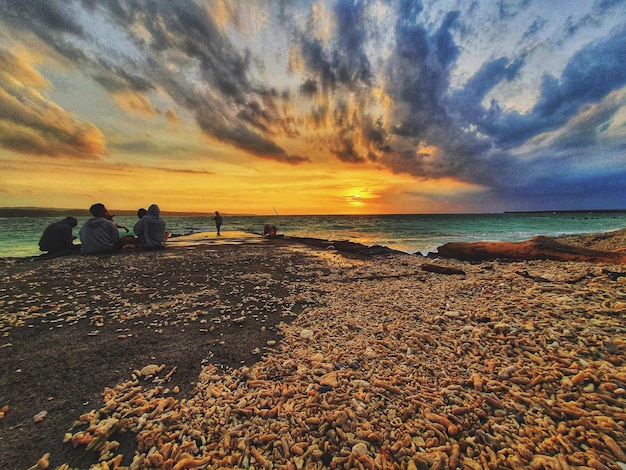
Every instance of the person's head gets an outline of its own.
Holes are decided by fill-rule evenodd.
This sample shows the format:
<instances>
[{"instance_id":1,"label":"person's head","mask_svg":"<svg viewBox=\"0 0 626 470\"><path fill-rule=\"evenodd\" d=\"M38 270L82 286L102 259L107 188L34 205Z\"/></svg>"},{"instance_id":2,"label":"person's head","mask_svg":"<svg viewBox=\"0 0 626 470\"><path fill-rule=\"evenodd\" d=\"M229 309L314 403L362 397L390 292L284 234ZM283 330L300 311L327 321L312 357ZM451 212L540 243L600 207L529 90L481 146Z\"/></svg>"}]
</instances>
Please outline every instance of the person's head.
<instances>
[{"instance_id":1,"label":"person's head","mask_svg":"<svg viewBox=\"0 0 626 470\"><path fill-rule=\"evenodd\" d=\"M103 203L96 203L91 206L89 210L91 214L95 217L103 217L107 218L110 217L106 208Z\"/></svg>"},{"instance_id":2,"label":"person's head","mask_svg":"<svg viewBox=\"0 0 626 470\"><path fill-rule=\"evenodd\" d=\"M140 219L147 215L148 213L148 211L144 208L139 208L137 212L137 217Z\"/></svg>"},{"instance_id":3,"label":"person's head","mask_svg":"<svg viewBox=\"0 0 626 470\"><path fill-rule=\"evenodd\" d=\"M71 227L76 227L78 224L78 222L76 218L70 216L63 219L61 222L62 223Z\"/></svg>"},{"instance_id":4,"label":"person's head","mask_svg":"<svg viewBox=\"0 0 626 470\"><path fill-rule=\"evenodd\" d=\"M149 206L147 213L149 215L159 217L160 215L160 209L158 205L157 204L153 204Z\"/></svg>"},{"instance_id":5,"label":"person's head","mask_svg":"<svg viewBox=\"0 0 626 470\"><path fill-rule=\"evenodd\" d=\"M219 211L216 210L215 213L217 215L219 215Z\"/></svg>"}]
</instances>

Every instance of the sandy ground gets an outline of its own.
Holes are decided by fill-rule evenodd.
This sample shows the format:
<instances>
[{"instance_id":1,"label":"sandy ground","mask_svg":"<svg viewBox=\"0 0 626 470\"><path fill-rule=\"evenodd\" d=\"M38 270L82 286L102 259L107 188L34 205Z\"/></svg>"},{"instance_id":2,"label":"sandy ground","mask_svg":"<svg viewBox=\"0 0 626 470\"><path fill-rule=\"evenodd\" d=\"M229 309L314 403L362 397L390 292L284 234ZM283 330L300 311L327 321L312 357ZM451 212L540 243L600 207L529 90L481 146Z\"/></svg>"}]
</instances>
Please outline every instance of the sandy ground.
<instances>
[{"instance_id":1,"label":"sandy ground","mask_svg":"<svg viewBox=\"0 0 626 470\"><path fill-rule=\"evenodd\" d=\"M99 460L123 466L178 468L196 467L313 468L619 468L626 450L626 330L624 319L626 308L623 267L546 261L473 263L388 253L368 256L343 255L329 248L242 235L232 239L176 240L164 252L130 252L101 257L71 257L49 260L1 259L0 316L0 406L6 410L0 422L0 468L28 468L48 452L50 467L88 468ZM626 247L624 231L590 237L571 237L566 241L599 250ZM450 267L463 274L447 275L423 271L423 263ZM153 374L138 374L147 365L162 366Z\"/></svg>"}]
</instances>

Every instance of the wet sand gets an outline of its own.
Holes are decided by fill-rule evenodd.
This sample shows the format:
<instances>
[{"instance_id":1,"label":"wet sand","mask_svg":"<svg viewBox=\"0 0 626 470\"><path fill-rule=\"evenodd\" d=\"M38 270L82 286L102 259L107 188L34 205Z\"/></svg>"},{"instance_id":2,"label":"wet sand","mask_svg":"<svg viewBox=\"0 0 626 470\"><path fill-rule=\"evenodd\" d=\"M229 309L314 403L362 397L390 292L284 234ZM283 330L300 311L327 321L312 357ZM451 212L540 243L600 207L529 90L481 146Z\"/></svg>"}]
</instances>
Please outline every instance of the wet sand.
<instances>
[{"instance_id":1,"label":"wet sand","mask_svg":"<svg viewBox=\"0 0 626 470\"><path fill-rule=\"evenodd\" d=\"M545 261L476 263L356 249L340 252L341 245L249 236L250 240L175 241L165 252L131 252L103 257L73 257L50 260L2 260L0 367L7 372L0 380L0 406L9 406L0 423L0 467L28 468L47 452L52 469L65 463L83 469L100 460L114 466L181 468L616 468L626 464L626 280L619 265ZM598 236L570 238L569 243L606 250L626 247L623 231ZM424 264L454 269L455 275L424 270ZM43 410L48 413L37 423L33 417Z\"/></svg>"}]
</instances>

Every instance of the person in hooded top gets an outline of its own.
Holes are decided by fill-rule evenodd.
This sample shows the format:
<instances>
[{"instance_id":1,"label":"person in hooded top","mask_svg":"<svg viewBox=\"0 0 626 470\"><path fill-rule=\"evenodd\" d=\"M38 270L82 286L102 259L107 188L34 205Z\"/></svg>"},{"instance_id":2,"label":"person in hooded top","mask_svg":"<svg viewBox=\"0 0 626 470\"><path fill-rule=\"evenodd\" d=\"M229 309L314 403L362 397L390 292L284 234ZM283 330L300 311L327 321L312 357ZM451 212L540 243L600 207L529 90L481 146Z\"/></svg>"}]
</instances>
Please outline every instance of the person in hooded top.
<instances>
[{"instance_id":1,"label":"person in hooded top","mask_svg":"<svg viewBox=\"0 0 626 470\"><path fill-rule=\"evenodd\" d=\"M94 217L88 220L81 228L79 234L81 242L81 253L86 255L110 252L115 251L122 251L123 243L118 230L111 218L110 214L103 204L97 203L90 206L90 212Z\"/></svg>"},{"instance_id":2,"label":"person in hooded top","mask_svg":"<svg viewBox=\"0 0 626 470\"><path fill-rule=\"evenodd\" d=\"M141 217L134 227L135 234L139 237L142 247L149 250L156 250L164 248L166 242L165 221L160 216L160 209L158 205L153 204L148 207L147 215Z\"/></svg>"},{"instance_id":3,"label":"person in hooded top","mask_svg":"<svg viewBox=\"0 0 626 470\"><path fill-rule=\"evenodd\" d=\"M47 226L39 242L40 250L48 252L47 255L54 256L62 256L71 254L81 247L73 244L73 240L77 238L73 234L73 229L78 223L76 218L72 217L67 217L62 220L53 223Z\"/></svg>"}]
</instances>

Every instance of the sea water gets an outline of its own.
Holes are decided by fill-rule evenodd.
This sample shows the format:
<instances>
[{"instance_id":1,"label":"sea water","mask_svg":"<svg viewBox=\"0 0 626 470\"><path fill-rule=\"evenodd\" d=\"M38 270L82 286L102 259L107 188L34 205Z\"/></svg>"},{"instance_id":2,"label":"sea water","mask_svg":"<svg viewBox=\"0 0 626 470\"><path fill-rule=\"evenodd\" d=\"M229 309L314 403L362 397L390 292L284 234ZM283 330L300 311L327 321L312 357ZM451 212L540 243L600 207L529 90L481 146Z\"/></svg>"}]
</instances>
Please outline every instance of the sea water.
<instances>
[{"instance_id":1,"label":"sea water","mask_svg":"<svg viewBox=\"0 0 626 470\"><path fill-rule=\"evenodd\" d=\"M436 252L438 246L454 241L522 241L537 235L555 236L606 232L626 227L626 213L602 212L579 213L560 212L554 213L452 214L417 215L309 216L224 216L222 235L226 240L229 231L242 231L261 234L266 223L276 225L279 234L290 236L318 238L329 240L348 240L370 246L379 245L410 253L421 253ZM23 257L41 254L38 248L38 241L46 226L63 217L10 217L0 219L0 257ZM165 216L167 230L176 235L216 231L211 216L173 216ZM132 230L137 218L129 216L116 216L115 222ZM79 225L74 230L75 236L84 221L79 218Z\"/></svg>"}]
</instances>

